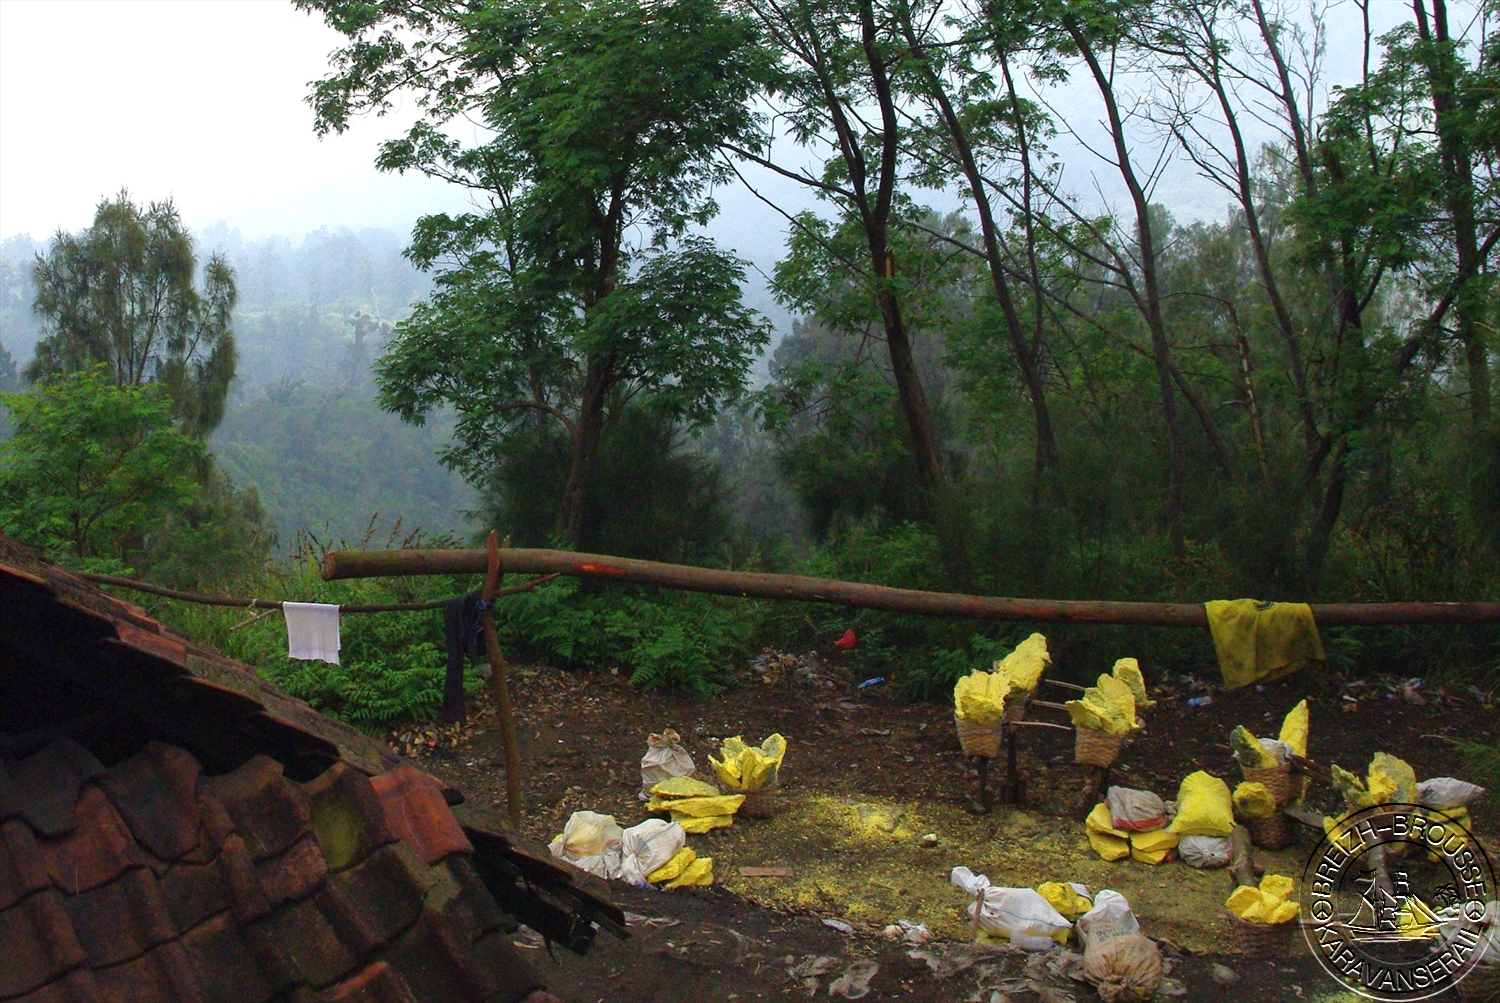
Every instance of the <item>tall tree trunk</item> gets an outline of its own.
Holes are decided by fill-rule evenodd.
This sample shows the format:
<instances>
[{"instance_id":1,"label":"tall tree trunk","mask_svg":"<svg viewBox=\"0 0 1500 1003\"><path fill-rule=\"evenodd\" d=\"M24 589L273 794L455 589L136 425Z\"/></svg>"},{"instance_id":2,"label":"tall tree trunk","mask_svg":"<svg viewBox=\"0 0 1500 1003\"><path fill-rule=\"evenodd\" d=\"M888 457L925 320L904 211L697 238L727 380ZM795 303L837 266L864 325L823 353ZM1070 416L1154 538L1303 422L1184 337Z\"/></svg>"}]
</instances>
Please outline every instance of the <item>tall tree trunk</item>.
<instances>
[{"instance_id":1,"label":"tall tree trunk","mask_svg":"<svg viewBox=\"0 0 1500 1003\"><path fill-rule=\"evenodd\" d=\"M556 523L556 533L572 546L577 547L584 542L586 528L586 500L597 458L603 422L605 401L611 384L611 366L602 361L590 360L585 373L584 388L579 410L570 438L570 460L569 471Z\"/></svg>"},{"instance_id":2,"label":"tall tree trunk","mask_svg":"<svg viewBox=\"0 0 1500 1003\"><path fill-rule=\"evenodd\" d=\"M1040 475L1047 466L1056 463L1056 445L1036 352L1032 350L1013 298L1006 275L993 210L969 138L937 73L924 58L921 66L930 99L936 104L972 195L981 230L986 263L1017 363L1022 373L1033 412L1036 438L1036 474ZM913 52L921 54L922 48L908 16L903 16L901 27Z\"/></svg>"},{"instance_id":3,"label":"tall tree trunk","mask_svg":"<svg viewBox=\"0 0 1500 1003\"><path fill-rule=\"evenodd\" d=\"M1483 297L1476 281L1481 265L1473 190L1471 149L1459 119L1456 58L1448 28L1446 0L1433 0L1430 20L1425 0L1412 0L1419 36L1424 45L1422 62L1431 92L1439 150L1439 161L1444 183L1444 199L1451 221L1456 259L1456 290L1453 309L1457 319L1457 335L1464 348L1470 387L1470 410L1474 425L1487 426L1491 408L1490 378Z\"/></svg>"},{"instance_id":4,"label":"tall tree trunk","mask_svg":"<svg viewBox=\"0 0 1500 1003\"><path fill-rule=\"evenodd\" d=\"M1090 41L1073 18L1066 17L1064 25L1088 66L1105 106L1119 170L1130 194L1136 217L1138 249L1143 291L1138 303L1150 334L1164 421L1168 437L1169 481L1165 517L1173 554L1180 558L1186 554L1182 525L1183 494L1185 475L1185 456L1173 383L1170 347L1161 310L1156 254L1147 198L1133 167L1123 121L1113 92L1111 80L1104 70Z\"/></svg>"},{"instance_id":5,"label":"tall tree trunk","mask_svg":"<svg viewBox=\"0 0 1500 1003\"><path fill-rule=\"evenodd\" d=\"M924 510L929 517L935 514L942 481L942 465L929 409L911 348L911 342L895 289L895 256L889 244L889 229L897 169L899 126L889 72L879 49L872 0L860 0L862 46L881 117L881 142L879 171L873 205L869 201L860 176L856 181L870 256L893 375L907 422L914 462L923 493ZM844 143L846 160L850 157L849 145L858 146L852 135Z\"/></svg>"}]
</instances>

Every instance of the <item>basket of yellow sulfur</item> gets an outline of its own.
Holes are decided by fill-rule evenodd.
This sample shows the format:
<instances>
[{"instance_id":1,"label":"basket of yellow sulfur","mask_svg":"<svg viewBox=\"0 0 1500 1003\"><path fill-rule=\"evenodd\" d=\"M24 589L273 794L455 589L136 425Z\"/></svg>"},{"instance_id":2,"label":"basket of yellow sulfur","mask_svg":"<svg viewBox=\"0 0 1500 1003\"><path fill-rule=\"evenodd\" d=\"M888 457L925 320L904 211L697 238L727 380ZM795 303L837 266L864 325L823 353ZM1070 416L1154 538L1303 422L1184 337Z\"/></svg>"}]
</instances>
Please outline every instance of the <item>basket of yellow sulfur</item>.
<instances>
[{"instance_id":1,"label":"basket of yellow sulfur","mask_svg":"<svg viewBox=\"0 0 1500 1003\"><path fill-rule=\"evenodd\" d=\"M1248 958L1283 958L1289 955L1292 944L1292 933L1296 925L1293 921L1276 924L1268 924L1247 921L1231 914L1229 918L1233 927L1236 943L1242 955Z\"/></svg>"},{"instance_id":2,"label":"basket of yellow sulfur","mask_svg":"<svg viewBox=\"0 0 1500 1003\"><path fill-rule=\"evenodd\" d=\"M1117 759L1125 737L1125 733L1113 733L1079 726L1075 726L1075 764L1103 767L1110 767Z\"/></svg>"},{"instance_id":3,"label":"basket of yellow sulfur","mask_svg":"<svg viewBox=\"0 0 1500 1003\"><path fill-rule=\"evenodd\" d=\"M993 758L998 755L1006 722L1003 717L984 723L975 723L955 714L955 721L961 746L965 755Z\"/></svg>"}]
</instances>

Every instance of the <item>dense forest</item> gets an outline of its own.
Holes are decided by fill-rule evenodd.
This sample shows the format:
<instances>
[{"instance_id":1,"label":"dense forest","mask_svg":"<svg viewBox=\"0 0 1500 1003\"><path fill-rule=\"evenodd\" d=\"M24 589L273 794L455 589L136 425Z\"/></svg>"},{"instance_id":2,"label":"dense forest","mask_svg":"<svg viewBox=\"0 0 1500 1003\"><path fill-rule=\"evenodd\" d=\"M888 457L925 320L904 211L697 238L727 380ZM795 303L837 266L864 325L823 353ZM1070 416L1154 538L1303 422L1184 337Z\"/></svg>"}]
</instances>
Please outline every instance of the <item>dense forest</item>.
<instances>
[{"instance_id":1,"label":"dense forest","mask_svg":"<svg viewBox=\"0 0 1500 1003\"><path fill-rule=\"evenodd\" d=\"M1035 0L1007 5L909 0L691 0L441 6L298 0L347 39L308 96L320 134L412 98L422 116L379 154L381 170L424 173L467 189L473 211L422 217L408 239L372 232L246 243L223 229L187 236L172 206L106 199L90 231L5 247L1 377L32 391L6 397L13 431L0 472L0 522L61 557L195 581L263 583L342 594L308 576L307 555L381 514L377 545L416 529L465 537L492 525L521 545L552 545L687 562L784 569L926 588L1059 598L1500 599L1500 422L1493 399L1500 195L1500 48L1492 5L1421 0L1397 6L1283 7L1261 0ZM559 585L517 599L506 611L505 643L526 656L575 666L625 665L640 684L712 691L749 644L822 644L852 622L862 641L854 659L919 694L940 688L1022 630ZM64 459L59 430L84 419L123 430L115 449L151 456L167 433L196 474L154 505L163 521L92 535L78 528L79 499L60 499L48 527L19 498ZM1330 631L1330 658L1343 671L1496 673L1500 638L1494 631ZM760 309L750 264L714 240L715 194L733 187L775 205L786 226L768 292L796 321L780 332ZM1127 643L1156 671L1200 664L1207 642L1166 631L1059 630L1057 646L1082 666ZM1161 189L1188 171L1228 208L1221 218L1174 219ZM436 653L415 628L381 645L407 688ZM354 717L380 718L367 698L298 676L303 691ZM144 326L125 288L181 302L176 328ZM181 614L231 649L252 644L209 614Z\"/></svg>"}]
</instances>

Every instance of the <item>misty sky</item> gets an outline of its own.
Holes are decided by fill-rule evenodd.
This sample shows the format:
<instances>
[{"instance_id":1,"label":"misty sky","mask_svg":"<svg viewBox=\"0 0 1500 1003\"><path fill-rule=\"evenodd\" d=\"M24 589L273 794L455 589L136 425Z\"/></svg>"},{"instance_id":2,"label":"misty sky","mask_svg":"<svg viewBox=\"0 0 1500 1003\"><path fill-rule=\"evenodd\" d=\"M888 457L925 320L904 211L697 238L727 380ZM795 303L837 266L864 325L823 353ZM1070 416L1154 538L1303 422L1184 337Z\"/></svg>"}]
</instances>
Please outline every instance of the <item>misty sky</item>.
<instances>
[{"instance_id":1,"label":"misty sky","mask_svg":"<svg viewBox=\"0 0 1500 1003\"><path fill-rule=\"evenodd\" d=\"M372 164L378 141L399 133L409 119L401 113L359 122L348 134L319 140L312 134L312 113L304 101L308 82L321 76L340 37L315 19L275 0L217 0L213 2L0 0L0 237L26 232L37 238L89 225L96 202L125 186L139 200L172 197L190 226L197 229L222 221L251 239L278 233L294 237L321 227L381 227L406 232L418 214L461 207L462 196L438 181L378 174ZM781 247L782 219L741 190L720 193L726 216L712 228L724 241L759 263L769 263ZM1181 216L1219 216L1227 200L1181 166L1157 195ZM1088 120L1097 115L1084 89L1058 109ZM1401 16L1401 3L1375 4L1389 20ZM1333 50L1329 55L1334 73L1354 55ZM1072 178L1096 168L1081 151ZM792 195L787 186L766 181L779 197ZM1107 195L1116 182L1102 178Z\"/></svg>"}]
</instances>

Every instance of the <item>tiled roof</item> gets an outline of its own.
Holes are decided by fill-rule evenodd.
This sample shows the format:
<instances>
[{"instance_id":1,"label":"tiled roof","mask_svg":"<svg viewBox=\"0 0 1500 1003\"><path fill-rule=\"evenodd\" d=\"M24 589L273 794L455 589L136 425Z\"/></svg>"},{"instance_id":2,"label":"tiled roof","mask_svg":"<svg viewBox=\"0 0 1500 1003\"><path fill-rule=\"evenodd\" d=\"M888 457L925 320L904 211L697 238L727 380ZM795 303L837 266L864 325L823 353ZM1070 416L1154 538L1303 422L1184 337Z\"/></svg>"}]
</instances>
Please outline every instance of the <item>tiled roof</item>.
<instances>
[{"instance_id":1,"label":"tiled roof","mask_svg":"<svg viewBox=\"0 0 1500 1003\"><path fill-rule=\"evenodd\" d=\"M538 985L504 936L515 925L495 904L470 859L472 848L433 779L404 764L373 781L341 762L307 784L289 780L271 758L259 755L227 775L205 777L194 757L180 748L153 742L107 770L84 748L65 736L18 761L0 760L0 1000L195 1003L474 1001L515 999Z\"/></svg>"}]
</instances>

